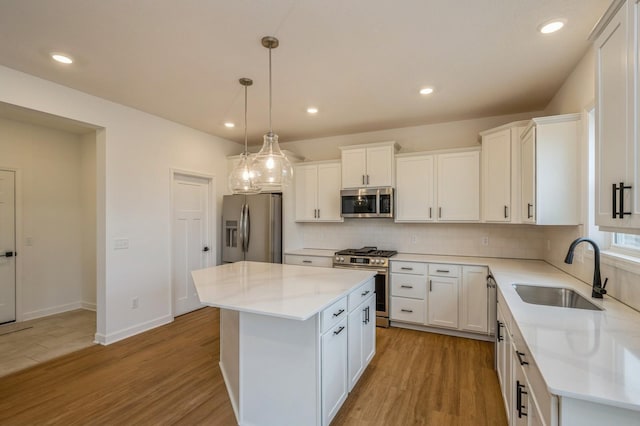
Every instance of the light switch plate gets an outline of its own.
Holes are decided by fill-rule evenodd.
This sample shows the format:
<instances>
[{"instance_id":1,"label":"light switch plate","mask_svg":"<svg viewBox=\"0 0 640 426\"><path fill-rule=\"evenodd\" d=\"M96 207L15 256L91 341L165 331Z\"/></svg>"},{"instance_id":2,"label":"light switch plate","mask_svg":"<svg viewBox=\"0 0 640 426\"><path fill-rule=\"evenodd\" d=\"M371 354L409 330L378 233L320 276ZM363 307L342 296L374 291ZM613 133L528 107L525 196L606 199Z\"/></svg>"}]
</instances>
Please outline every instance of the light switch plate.
<instances>
[{"instance_id":1,"label":"light switch plate","mask_svg":"<svg viewBox=\"0 0 640 426\"><path fill-rule=\"evenodd\" d=\"M117 238L119 239L114 239L114 248L115 250L122 249L128 249L129 247L129 242L128 238Z\"/></svg>"}]
</instances>

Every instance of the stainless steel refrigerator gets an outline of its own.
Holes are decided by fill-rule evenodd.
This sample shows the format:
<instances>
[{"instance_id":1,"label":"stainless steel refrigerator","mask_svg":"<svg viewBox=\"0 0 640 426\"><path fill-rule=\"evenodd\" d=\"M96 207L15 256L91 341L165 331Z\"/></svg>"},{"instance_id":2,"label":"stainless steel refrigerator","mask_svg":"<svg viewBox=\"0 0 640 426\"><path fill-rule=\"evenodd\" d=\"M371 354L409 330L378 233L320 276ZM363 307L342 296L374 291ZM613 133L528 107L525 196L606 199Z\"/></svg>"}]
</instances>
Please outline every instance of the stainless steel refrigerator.
<instances>
[{"instance_id":1,"label":"stainless steel refrigerator","mask_svg":"<svg viewBox=\"0 0 640 426\"><path fill-rule=\"evenodd\" d=\"M240 195L227 195L223 197L223 210L222 223L223 229L222 260L225 264L242 260L275 263L282 263L282 194L274 193L272 194Z\"/></svg>"}]
</instances>

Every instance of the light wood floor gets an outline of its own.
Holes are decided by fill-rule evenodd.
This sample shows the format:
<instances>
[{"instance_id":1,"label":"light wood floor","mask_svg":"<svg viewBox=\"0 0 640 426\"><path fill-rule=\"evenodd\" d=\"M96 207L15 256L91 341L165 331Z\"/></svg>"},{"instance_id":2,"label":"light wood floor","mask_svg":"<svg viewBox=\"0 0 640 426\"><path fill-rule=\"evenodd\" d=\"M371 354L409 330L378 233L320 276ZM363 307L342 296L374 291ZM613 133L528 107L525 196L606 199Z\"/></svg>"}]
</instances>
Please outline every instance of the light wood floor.
<instances>
[{"instance_id":1,"label":"light wood floor","mask_svg":"<svg viewBox=\"0 0 640 426\"><path fill-rule=\"evenodd\" d=\"M56 359L0 379L0 425L44 424L85 425L173 425L235 425L235 419L218 366L219 356L219 310L206 308L178 318L173 323L108 346L94 346ZM334 425L506 425L506 420L493 367L492 345L488 343L393 328L377 330L378 343L376 356L334 421Z\"/></svg>"}]
</instances>

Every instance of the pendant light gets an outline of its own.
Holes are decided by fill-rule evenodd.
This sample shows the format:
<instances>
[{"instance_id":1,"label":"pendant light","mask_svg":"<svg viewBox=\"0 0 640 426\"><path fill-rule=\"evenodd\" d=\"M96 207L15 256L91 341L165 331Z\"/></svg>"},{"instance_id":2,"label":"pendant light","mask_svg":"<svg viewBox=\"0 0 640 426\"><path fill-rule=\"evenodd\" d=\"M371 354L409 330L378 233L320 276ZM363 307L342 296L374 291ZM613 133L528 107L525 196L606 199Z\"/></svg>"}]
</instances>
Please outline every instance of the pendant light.
<instances>
[{"instance_id":1,"label":"pendant light","mask_svg":"<svg viewBox=\"0 0 640 426\"><path fill-rule=\"evenodd\" d=\"M262 37L262 45L269 49L269 132L264 135L264 140L262 148L255 157L253 163L253 170L255 174L255 183L264 190L280 190L289 184L292 178L293 170L289 161L280 149L278 142L278 136L272 132L272 88L271 65L271 50L278 47L279 43L278 39L270 36Z\"/></svg>"},{"instance_id":2,"label":"pendant light","mask_svg":"<svg viewBox=\"0 0 640 426\"><path fill-rule=\"evenodd\" d=\"M247 138L247 88L253 84L252 80L248 78L242 78L238 80L244 88L244 136L244 152L241 154L240 159L230 174L228 180L229 190L235 194L255 194L260 192L261 188L255 183L255 174L252 168L252 160L249 156Z\"/></svg>"}]
</instances>

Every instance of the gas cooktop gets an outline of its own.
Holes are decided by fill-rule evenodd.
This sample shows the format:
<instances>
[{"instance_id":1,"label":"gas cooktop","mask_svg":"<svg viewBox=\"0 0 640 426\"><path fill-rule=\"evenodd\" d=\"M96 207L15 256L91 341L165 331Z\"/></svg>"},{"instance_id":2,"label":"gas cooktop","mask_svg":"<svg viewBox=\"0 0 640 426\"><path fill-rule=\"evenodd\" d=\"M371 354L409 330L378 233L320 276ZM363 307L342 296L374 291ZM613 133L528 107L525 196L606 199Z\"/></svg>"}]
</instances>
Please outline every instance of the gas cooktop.
<instances>
[{"instance_id":1,"label":"gas cooktop","mask_svg":"<svg viewBox=\"0 0 640 426\"><path fill-rule=\"evenodd\" d=\"M398 253L394 250L380 250L376 247L371 246L367 246L359 249L348 249L339 251L334 254L344 256L346 255L351 256L364 256L379 257L383 257L388 258Z\"/></svg>"}]
</instances>

